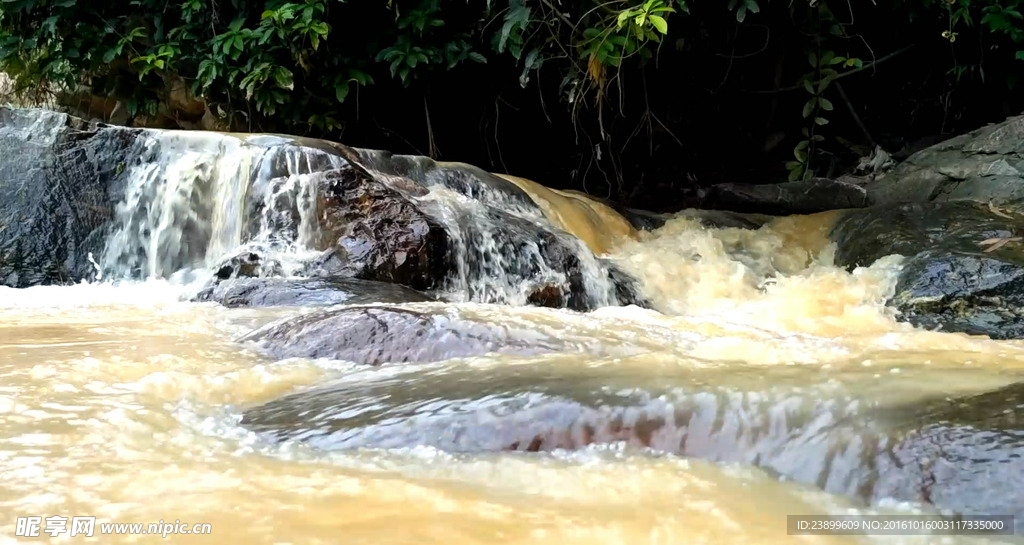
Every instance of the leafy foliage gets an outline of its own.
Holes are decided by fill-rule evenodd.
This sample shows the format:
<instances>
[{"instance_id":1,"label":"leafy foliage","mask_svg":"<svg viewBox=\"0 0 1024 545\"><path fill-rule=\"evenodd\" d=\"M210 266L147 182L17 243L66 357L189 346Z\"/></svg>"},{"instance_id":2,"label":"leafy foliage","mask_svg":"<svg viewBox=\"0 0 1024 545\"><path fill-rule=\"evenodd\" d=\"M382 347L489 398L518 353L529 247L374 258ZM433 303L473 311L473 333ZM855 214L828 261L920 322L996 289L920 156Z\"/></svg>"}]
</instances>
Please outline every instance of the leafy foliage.
<instances>
[{"instance_id":1,"label":"leafy foliage","mask_svg":"<svg viewBox=\"0 0 1024 545\"><path fill-rule=\"evenodd\" d=\"M84 3L72 0L2 0L0 11L0 68L12 76L21 91L58 88L73 90L81 88L127 101L131 115L155 115L171 79L190 81L191 91L225 116L272 118L313 125L327 132L340 127L341 106L356 89L373 85L383 65L387 75L409 86L435 72L455 69L466 62L487 63L486 53L508 54L524 64L521 80L524 85L563 36L537 37L542 22L531 16L533 8L515 0L500 10L486 2L471 2L460 16L443 18L440 0L394 0L385 5L359 6L335 0L186 0L180 3L153 0ZM644 44L667 32L667 15L675 10L664 0L650 0L634 7L623 2L623 10L588 18L602 27L586 27L567 37L584 59L593 56L597 63L619 66L623 59L644 51ZM133 76L138 82L130 85L124 76Z\"/></svg>"},{"instance_id":2,"label":"leafy foliage","mask_svg":"<svg viewBox=\"0 0 1024 545\"><path fill-rule=\"evenodd\" d=\"M373 86L401 89L424 96L442 72L485 69L504 75L525 88L538 81L540 70L557 73L558 91L575 121L585 109L596 122L597 140L611 150L612 129L606 129L605 115L629 116L624 100L627 87L644 101L637 114L652 135L656 123L678 143L679 138L652 114L644 71L671 57L662 82L701 77L688 73L691 64L708 72L708 58L728 60L720 87L737 74L731 69L734 60L774 54L787 78L767 92L780 93L787 87L804 94L798 103L782 102L799 133L787 168L793 180L818 172L844 101L838 79L870 69L879 58L862 29L883 20L887 28L927 29L929 39L920 43L927 63L940 63L954 86L1004 77L1006 86L1015 85L1021 68L994 70L990 67L1024 62L1024 0L898 0L886 6L812 0L788 3L766 0L730 0L721 3L680 0L473 0L450 4L437 0L390 0L386 2L352 2L344 0L126 0L115 2L85 2L74 0L0 0L0 70L10 75L19 94L48 93L110 97L121 102L134 120L144 123L177 116L172 103L181 102L181 90L226 126L335 134L357 113L359 93ZM739 44L738 36L764 29L764 45L750 54L709 50L709 43ZM741 106L744 100L730 94L731 105ZM626 79L642 81L643 85L625 86ZM934 52L952 49L940 59ZM670 103L671 107L685 109L685 103Z\"/></svg>"}]
</instances>

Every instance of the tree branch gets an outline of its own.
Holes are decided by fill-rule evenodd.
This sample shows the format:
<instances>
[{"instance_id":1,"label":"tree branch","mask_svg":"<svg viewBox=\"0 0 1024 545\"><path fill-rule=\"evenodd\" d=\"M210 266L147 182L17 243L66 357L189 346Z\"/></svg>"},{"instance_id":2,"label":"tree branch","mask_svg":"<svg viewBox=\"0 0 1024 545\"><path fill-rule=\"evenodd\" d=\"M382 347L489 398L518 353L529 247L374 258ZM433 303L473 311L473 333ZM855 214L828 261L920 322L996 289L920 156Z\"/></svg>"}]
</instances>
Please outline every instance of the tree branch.
<instances>
[{"instance_id":1,"label":"tree branch","mask_svg":"<svg viewBox=\"0 0 1024 545\"><path fill-rule=\"evenodd\" d=\"M866 64L860 67L840 74L829 79L836 80L853 75L860 72L874 67L881 63L891 59L912 49L915 44L911 44L876 60L876 61ZM783 88L768 90L749 91L749 93L760 94L774 94L804 89L803 84ZM814 81L813 84L816 85L821 81Z\"/></svg>"}]
</instances>

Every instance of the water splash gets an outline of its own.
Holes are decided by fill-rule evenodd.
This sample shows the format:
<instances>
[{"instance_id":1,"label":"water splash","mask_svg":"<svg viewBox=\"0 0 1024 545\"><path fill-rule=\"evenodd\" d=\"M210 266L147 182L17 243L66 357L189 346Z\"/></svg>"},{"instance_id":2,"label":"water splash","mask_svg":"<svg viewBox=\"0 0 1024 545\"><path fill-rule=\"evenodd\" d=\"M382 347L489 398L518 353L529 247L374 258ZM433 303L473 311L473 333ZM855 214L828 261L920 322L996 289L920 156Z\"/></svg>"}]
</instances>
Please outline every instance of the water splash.
<instances>
[{"instance_id":1,"label":"water splash","mask_svg":"<svg viewBox=\"0 0 1024 545\"><path fill-rule=\"evenodd\" d=\"M615 256L616 262L639 279L648 298L658 310L666 314L699 318L708 321L755 327L779 333L807 333L826 336L838 335L854 331L861 333L901 330L885 303L894 291L901 260L899 256L888 256L872 265L849 272L833 265L834 245L826 238L835 215L826 213L809 216L795 216L777 219L756 230L731 228L711 229L688 217L677 217L657 231L641 234L641 240L623 245Z\"/></svg>"}]
</instances>

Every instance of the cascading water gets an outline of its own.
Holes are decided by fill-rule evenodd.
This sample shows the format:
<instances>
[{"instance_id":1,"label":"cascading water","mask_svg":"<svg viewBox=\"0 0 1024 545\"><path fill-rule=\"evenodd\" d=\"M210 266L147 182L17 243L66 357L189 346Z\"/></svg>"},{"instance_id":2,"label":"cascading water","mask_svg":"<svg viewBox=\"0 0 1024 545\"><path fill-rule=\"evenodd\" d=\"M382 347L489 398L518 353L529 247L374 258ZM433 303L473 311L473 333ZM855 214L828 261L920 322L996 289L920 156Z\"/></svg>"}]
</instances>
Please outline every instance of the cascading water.
<instances>
[{"instance_id":1,"label":"cascading water","mask_svg":"<svg viewBox=\"0 0 1024 545\"><path fill-rule=\"evenodd\" d=\"M106 278L191 278L233 256L253 251L263 262L276 264L265 273L304 277L311 262L335 241L322 241L320 216L326 217L318 201L318 184L312 175L349 165L341 155L271 136L244 137L211 133L144 131L123 161L124 196L116 207L116 216L99 263ZM574 305L591 308L616 304L616 294L608 270L578 238L557 231L542 210L514 187L499 180L480 181L481 173L466 174L457 167L431 166L419 172L407 172L428 191L404 196L441 224L451 240L452 268L440 292L449 300L518 304L528 304L531 294L550 286L564 287L579 299ZM372 166L385 166L380 154L361 152ZM371 170L367 171L387 185L392 174ZM392 162L415 161L415 158L393 157Z\"/></svg>"},{"instance_id":2,"label":"cascading water","mask_svg":"<svg viewBox=\"0 0 1024 545\"><path fill-rule=\"evenodd\" d=\"M126 159L124 199L117 205L115 224L107 241L101 264L110 277L165 278L191 268L208 268L234 253L250 249L271 253L292 268L286 272L296 273L300 267L297 258L310 249L309 245L315 225L309 216L315 203L315 188L309 181L309 174L341 166L345 160L321 151L289 145L282 139L245 139L215 133L145 132Z\"/></svg>"}]
</instances>

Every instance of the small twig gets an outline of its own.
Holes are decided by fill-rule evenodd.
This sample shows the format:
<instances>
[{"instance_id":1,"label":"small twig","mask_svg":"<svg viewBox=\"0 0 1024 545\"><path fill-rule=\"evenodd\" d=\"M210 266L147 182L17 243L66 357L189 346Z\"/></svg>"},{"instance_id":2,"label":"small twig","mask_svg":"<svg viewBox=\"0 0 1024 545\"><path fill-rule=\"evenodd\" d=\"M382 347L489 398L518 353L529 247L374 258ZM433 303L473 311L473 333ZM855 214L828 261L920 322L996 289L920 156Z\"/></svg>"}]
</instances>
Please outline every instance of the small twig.
<instances>
[{"instance_id":1,"label":"small twig","mask_svg":"<svg viewBox=\"0 0 1024 545\"><path fill-rule=\"evenodd\" d=\"M440 152L435 143L434 135L430 118L429 109L426 97L424 95L424 106L428 137L428 144L429 158L437 160L440 156Z\"/></svg>"},{"instance_id":2,"label":"small twig","mask_svg":"<svg viewBox=\"0 0 1024 545\"><path fill-rule=\"evenodd\" d=\"M770 43L770 27L763 25L756 25L762 27L763 27L766 33L765 40L761 47L756 51L739 55L735 55L735 47L731 54L715 53L716 57L717 56L734 60L743 59L756 56L765 51Z\"/></svg>"},{"instance_id":3,"label":"small twig","mask_svg":"<svg viewBox=\"0 0 1024 545\"><path fill-rule=\"evenodd\" d=\"M505 173L510 173L504 161L499 139L498 132L500 117L500 95L495 102L495 114L494 135L494 139L498 154L499 160Z\"/></svg>"},{"instance_id":4,"label":"small twig","mask_svg":"<svg viewBox=\"0 0 1024 545\"><path fill-rule=\"evenodd\" d=\"M547 0L541 0L543 4L544 4L554 11L555 13L562 21L571 26L574 24L562 13L552 4Z\"/></svg>"},{"instance_id":5,"label":"small twig","mask_svg":"<svg viewBox=\"0 0 1024 545\"><path fill-rule=\"evenodd\" d=\"M866 126L856 111L852 103L840 82L836 81L835 84L841 98L842 98L855 122L874 150L878 145L871 135Z\"/></svg>"},{"instance_id":6,"label":"small twig","mask_svg":"<svg viewBox=\"0 0 1024 545\"><path fill-rule=\"evenodd\" d=\"M659 124L676 142L681 148L686 149L686 147L680 139L651 111L651 118Z\"/></svg>"}]
</instances>

